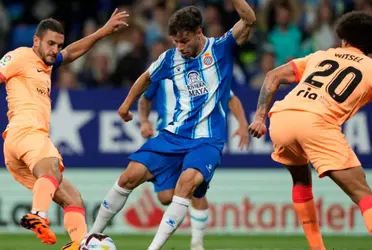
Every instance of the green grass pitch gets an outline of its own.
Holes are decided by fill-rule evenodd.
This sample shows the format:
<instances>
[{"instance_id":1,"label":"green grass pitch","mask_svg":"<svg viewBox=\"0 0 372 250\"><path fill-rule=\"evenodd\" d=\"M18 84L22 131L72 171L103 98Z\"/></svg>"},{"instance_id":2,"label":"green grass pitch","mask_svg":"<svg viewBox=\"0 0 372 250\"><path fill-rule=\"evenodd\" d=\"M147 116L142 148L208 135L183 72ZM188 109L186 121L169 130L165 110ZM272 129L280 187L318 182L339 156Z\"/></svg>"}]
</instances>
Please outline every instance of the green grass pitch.
<instances>
[{"instance_id":1,"label":"green grass pitch","mask_svg":"<svg viewBox=\"0 0 372 250\"><path fill-rule=\"evenodd\" d=\"M290 250L297 250L308 249L305 238L300 236L231 236L207 235L205 238L205 246L206 250ZM68 237L64 235L58 235L58 242L52 246L47 246L40 243L36 237L30 234L28 235L0 235L0 250L47 250L60 249L64 244L68 242ZM336 236L334 237L325 237L324 241L328 250L357 250L372 249L372 238L368 237L360 237ZM153 236L123 235L110 235L116 243L117 250L145 250L149 245ZM162 250L189 250L190 236L182 236L174 235Z\"/></svg>"}]
</instances>

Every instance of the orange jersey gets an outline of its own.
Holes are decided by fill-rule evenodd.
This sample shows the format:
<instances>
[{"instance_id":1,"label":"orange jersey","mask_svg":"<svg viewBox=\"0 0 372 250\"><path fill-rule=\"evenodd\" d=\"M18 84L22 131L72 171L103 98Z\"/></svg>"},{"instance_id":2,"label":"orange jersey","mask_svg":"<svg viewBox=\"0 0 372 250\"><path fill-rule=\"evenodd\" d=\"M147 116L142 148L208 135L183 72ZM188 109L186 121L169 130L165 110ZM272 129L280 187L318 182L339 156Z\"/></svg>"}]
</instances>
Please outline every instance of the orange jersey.
<instances>
[{"instance_id":1,"label":"orange jersey","mask_svg":"<svg viewBox=\"0 0 372 250\"><path fill-rule=\"evenodd\" d=\"M372 72L371 67L372 63L372 59L363 54L360 50L352 47L346 48L339 48L316 52L306 57L293 60L291 63L296 73L296 77L299 83L282 101L275 102L269 114L286 110L294 110L310 112L320 115L327 121L336 124L341 125L356 113L359 109L370 101L372 97Z\"/></svg>"},{"instance_id":2,"label":"orange jersey","mask_svg":"<svg viewBox=\"0 0 372 250\"><path fill-rule=\"evenodd\" d=\"M8 107L8 112L7 114L9 122L7 128L3 134L4 139L8 129L16 127L24 127L33 128L49 132L49 128L51 109L51 101L50 97L51 83L51 76L52 66L47 66L35 53L31 48L21 47L6 54L0 61L0 77L2 81L6 83L6 87Z\"/></svg>"}]
</instances>

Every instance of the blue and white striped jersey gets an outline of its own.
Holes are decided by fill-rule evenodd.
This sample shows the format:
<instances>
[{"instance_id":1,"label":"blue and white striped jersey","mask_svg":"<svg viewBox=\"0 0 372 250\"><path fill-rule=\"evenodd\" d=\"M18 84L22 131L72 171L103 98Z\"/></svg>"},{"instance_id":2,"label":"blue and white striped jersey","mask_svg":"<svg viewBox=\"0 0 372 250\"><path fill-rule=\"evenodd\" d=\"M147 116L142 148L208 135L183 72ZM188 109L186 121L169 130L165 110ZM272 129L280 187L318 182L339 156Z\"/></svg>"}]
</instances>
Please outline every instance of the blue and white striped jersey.
<instances>
[{"instance_id":1,"label":"blue and white striped jersey","mask_svg":"<svg viewBox=\"0 0 372 250\"><path fill-rule=\"evenodd\" d=\"M176 104L176 98L174 92L173 83L170 79L165 79L160 81L160 83L152 83L146 91L144 95L146 99L155 101L156 105L156 110L158 114L157 125L157 130L159 131L163 129L170 123L173 121L173 117L174 111Z\"/></svg>"},{"instance_id":2,"label":"blue and white striped jersey","mask_svg":"<svg viewBox=\"0 0 372 250\"><path fill-rule=\"evenodd\" d=\"M200 55L195 58L183 58L177 49L170 49L165 52L154 62L150 66L148 70L150 74L152 81L150 89L152 84L161 84L162 80L168 79L173 82L173 91L176 99L172 121L167 125L165 129L178 135L190 138L212 138L226 141L227 137L227 119L226 115L228 108L229 95L232 79L234 58L233 52L237 45L230 29L223 37L217 39L213 38L208 38L204 48Z\"/></svg>"},{"instance_id":3,"label":"blue and white striped jersey","mask_svg":"<svg viewBox=\"0 0 372 250\"><path fill-rule=\"evenodd\" d=\"M166 128L167 125L173 121L173 117L176 104L176 97L174 93L173 81L169 80L170 79L161 80L160 84L151 84L144 94L145 98L149 100L154 101L156 105L155 107L158 114L157 123L157 130L160 131ZM234 94L230 89L230 99Z\"/></svg>"}]
</instances>

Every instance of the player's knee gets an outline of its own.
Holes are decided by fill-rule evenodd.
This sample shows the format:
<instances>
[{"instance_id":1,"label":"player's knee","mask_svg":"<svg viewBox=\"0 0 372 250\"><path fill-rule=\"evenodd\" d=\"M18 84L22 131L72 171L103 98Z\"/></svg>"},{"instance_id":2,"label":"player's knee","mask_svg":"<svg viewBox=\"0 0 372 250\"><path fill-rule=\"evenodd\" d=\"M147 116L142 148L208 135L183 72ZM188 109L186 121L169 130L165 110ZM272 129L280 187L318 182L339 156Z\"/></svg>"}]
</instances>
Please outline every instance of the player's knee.
<instances>
[{"instance_id":1,"label":"player's knee","mask_svg":"<svg viewBox=\"0 0 372 250\"><path fill-rule=\"evenodd\" d=\"M154 177L153 176L149 171L143 164L137 162L131 161L133 162L130 162L127 169L123 172L118 181L118 185L123 188L130 190L132 190L145 181L149 180Z\"/></svg>"},{"instance_id":2,"label":"player's knee","mask_svg":"<svg viewBox=\"0 0 372 250\"><path fill-rule=\"evenodd\" d=\"M166 205L165 206L169 205L172 201L172 200L174 194L174 190L165 190L167 191L162 191L157 194L158 198L158 199L162 205Z\"/></svg>"},{"instance_id":3,"label":"player's knee","mask_svg":"<svg viewBox=\"0 0 372 250\"><path fill-rule=\"evenodd\" d=\"M54 157L50 158L45 158L41 160L34 166L33 170L33 174L36 178L40 178L42 176L47 175L52 177L57 180L58 184L62 182L63 177L62 173L60 169L60 162L58 158Z\"/></svg>"},{"instance_id":4,"label":"player's knee","mask_svg":"<svg viewBox=\"0 0 372 250\"><path fill-rule=\"evenodd\" d=\"M132 190L137 187L140 183L140 178L136 175L132 173L125 171L120 177L118 181L118 185L123 188L130 190Z\"/></svg>"},{"instance_id":5,"label":"player's knee","mask_svg":"<svg viewBox=\"0 0 372 250\"><path fill-rule=\"evenodd\" d=\"M194 192L199 185L203 182L204 178L202 174L198 170L194 169L186 169L181 175L178 181L175 192L175 195L182 197L191 199Z\"/></svg>"},{"instance_id":6,"label":"player's knee","mask_svg":"<svg viewBox=\"0 0 372 250\"><path fill-rule=\"evenodd\" d=\"M67 207L72 207L70 206L79 207L83 207L84 209L84 203L82 197L80 193L79 193L74 196L70 197L70 199L63 201L59 204L64 210Z\"/></svg>"}]
</instances>

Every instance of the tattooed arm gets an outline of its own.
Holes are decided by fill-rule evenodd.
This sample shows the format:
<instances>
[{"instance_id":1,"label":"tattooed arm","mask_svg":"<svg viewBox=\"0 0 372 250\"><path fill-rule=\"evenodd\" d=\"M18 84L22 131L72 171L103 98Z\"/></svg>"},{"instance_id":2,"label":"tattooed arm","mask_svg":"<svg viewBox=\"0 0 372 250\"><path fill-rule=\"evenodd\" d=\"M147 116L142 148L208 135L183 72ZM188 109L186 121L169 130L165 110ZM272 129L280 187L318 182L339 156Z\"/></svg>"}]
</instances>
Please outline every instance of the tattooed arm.
<instances>
[{"instance_id":1,"label":"tattooed arm","mask_svg":"<svg viewBox=\"0 0 372 250\"><path fill-rule=\"evenodd\" d=\"M238 45L242 45L248 41L249 36L251 29L254 24L256 20L256 17L254 12L247 2L244 0L232 0L233 4L241 19L235 24L232 30L232 33Z\"/></svg>"},{"instance_id":2,"label":"tattooed arm","mask_svg":"<svg viewBox=\"0 0 372 250\"><path fill-rule=\"evenodd\" d=\"M278 89L280 84L290 84L296 82L296 74L291 64L289 63L272 70L267 74L260 92L255 119L255 120L259 119L261 121L265 122L266 118L274 96Z\"/></svg>"},{"instance_id":3,"label":"tattooed arm","mask_svg":"<svg viewBox=\"0 0 372 250\"><path fill-rule=\"evenodd\" d=\"M279 67L271 71L267 74L260 92L257 108L256 114L254 120L250 126L248 130L254 137L259 138L265 134L267 130L266 125L266 118L274 96L277 91L280 84L288 84L296 82L297 80L295 71L290 63Z\"/></svg>"}]
</instances>

